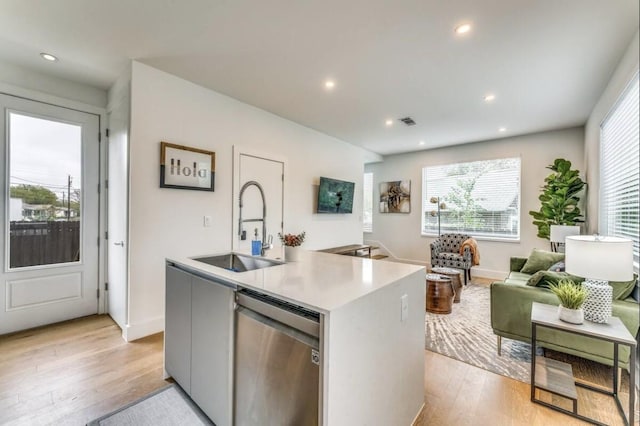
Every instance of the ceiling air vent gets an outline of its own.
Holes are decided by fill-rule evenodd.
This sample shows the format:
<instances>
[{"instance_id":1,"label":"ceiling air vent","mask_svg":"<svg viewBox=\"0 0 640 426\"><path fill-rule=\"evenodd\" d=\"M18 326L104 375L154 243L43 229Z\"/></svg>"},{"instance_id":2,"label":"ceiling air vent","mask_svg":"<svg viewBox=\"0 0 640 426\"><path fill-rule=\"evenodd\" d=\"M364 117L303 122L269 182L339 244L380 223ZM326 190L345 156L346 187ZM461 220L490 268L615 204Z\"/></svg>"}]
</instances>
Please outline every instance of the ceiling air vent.
<instances>
[{"instance_id":1,"label":"ceiling air vent","mask_svg":"<svg viewBox=\"0 0 640 426\"><path fill-rule=\"evenodd\" d=\"M403 117L405 118L400 118L399 120L408 126L412 126L416 124L416 122L410 117Z\"/></svg>"}]
</instances>

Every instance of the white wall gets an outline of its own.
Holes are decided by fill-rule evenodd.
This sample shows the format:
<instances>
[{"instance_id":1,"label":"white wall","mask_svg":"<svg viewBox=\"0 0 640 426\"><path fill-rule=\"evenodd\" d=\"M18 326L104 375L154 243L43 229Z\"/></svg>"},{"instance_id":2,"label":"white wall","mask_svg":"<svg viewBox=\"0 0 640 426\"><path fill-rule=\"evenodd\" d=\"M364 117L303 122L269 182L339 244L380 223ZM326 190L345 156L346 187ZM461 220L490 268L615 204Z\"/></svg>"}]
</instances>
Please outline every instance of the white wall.
<instances>
[{"instance_id":1,"label":"white wall","mask_svg":"<svg viewBox=\"0 0 640 426\"><path fill-rule=\"evenodd\" d=\"M589 234L598 232L599 180L600 170L599 151L600 125L616 102L631 79L639 69L639 57L640 53L639 34L638 31L631 41L625 54L613 74L610 80L591 113L585 126L585 157L586 179L590 186L588 201L588 207L589 215L588 220Z\"/></svg>"},{"instance_id":2,"label":"white wall","mask_svg":"<svg viewBox=\"0 0 640 426\"><path fill-rule=\"evenodd\" d=\"M0 62L0 81L7 85L29 89L40 94L46 94L66 99L101 108L105 108L107 103L107 91L67 80L36 72L13 64ZM0 90L6 91L1 85ZM81 110L86 111L86 109L80 108ZM71 106L67 104L63 106Z\"/></svg>"},{"instance_id":3,"label":"white wall","mask_svg":"<svg viewBox=\"0 0 640 426\"><path fill-rule=\"evenodd\" d=\"M481 258L480 265L473 268L473 274L486 277L503 278L508 273L510 256L527 256L533 248L549 249L549 241L536 237L537 231L528 212L539 209L538 195L545 178L552 172L545 168L557 158L570 159L573 168L583 171L583 150L584 132L582 127L546 132L405 154L385 157L384 162L366 165L366 171L374 173L374 196L373 233L364 235L365 240L380 244L389 251L392 256L412 263L427 264L430 260L429 244L435 238L421 236L421 226L422 168L426 166L521 156L521 237L519 242L478 241ZM411 179L411 214L383 214L378 212L377 205L379 198L379 182Z\"/></svg>"},{"instance_id":4,"label":"white wall","mask_svg":"<svg viewBox=\"0 0 640 426\"><path fill-rule=\"evenodd\" d=\"M132 66L130 164L130 232L129 317L130 335L141 337L134 329L145 330L142 335L163 330L164 309L164 261L166 257L191 256L230 250L232 238L232 148L234 144L285 159L284 231L292 232L306 231L307 235L303 248L312 249L362 242L362 180L365 159L371 158L371 153L333 138L135 61ZM159 158L161 141L216 151L215 192L194 191L159 188ZM314 213L317 186L320 175L356 182L354 213L349 215L318 215ZM203 228L203 215L213 216L211 228Z\"/></svg>"}]
</instances>

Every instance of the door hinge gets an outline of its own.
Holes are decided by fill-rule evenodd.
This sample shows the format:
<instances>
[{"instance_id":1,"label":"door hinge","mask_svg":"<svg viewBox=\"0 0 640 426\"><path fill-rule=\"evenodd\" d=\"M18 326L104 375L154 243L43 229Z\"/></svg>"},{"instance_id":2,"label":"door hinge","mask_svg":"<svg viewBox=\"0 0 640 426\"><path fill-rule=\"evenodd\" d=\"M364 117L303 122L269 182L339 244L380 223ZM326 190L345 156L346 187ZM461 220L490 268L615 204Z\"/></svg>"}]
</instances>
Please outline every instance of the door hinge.
<instances>
[{"instance_id":1,"label":"door hinge","mask_svg":"<svg viewBox=\"0 0 640 426\"><path fill-rule=\"evenodd\" d=\"M100 245L100 238L98 235L97 240L97 244L99 248Z\"/></svg>"},{"instance_id":2,"label":"door hinge","mask_svg":"<svg viewBox=\"0 0 640 426\"><path fill-rule=\"evenodd\" d=\"M108 288L109 286L108 282L105 282L105 291L107 291L110 289Z\"/></svg>"},{"instance_id":3,"label":"door hinge","mask_svg":"<svg viewBox=\"0 0 640 426\"><path fill-rule=\"evenodd\" d=\"M282 174L281 177L282 182L284 182L284 174Z\"/></svg>"},{"instance_id":4,"label":"door hinge","mask_svg":"<svg viewBox=\"0 0 640 426\"><path fill-rule=\"evenodd\" d=\"M108 191L109 185L109 181L107 180L109 179L105 180L105 189L107 189Z\"/></svg>"},{"instance_id":5,"label":"door hinge","mask_svg":"<svg viewBox=\"0 0 640 426\"><path fill-rule=\"evenodd\" d=\"M97 189L98 194L100 194L101 190L101 186L98 182Z\"/></svg>"},{"instance_id":6,"label":"door hinge","mask_svg":"<svg viewBox=\"0 0 640 426\"><path fill-rule=\"evenodd\" d=\"M100 143L102 138L101 133L100 131L98 134L98 142Z\"/></svg>"},{"instance_id":7,"label":"door hinge","mask_svg":"<svg viewBox=\"0 0 640 426\"><path fill-rule=\"evenodd\" d=\"M108 139L109 135L109 129L107 129L109 128L105 129L105 135Z\"/></svg>"},{"instance_id":8,"label":"door hinge","mask_svg":"<svg viewBox=\"0 0 640 426\"><path fill-rule=\"evenodd\" d=\"M96 297L99 298L100 296L100 291L101 290L97 289Z\"/></svg>"}]
</instances>

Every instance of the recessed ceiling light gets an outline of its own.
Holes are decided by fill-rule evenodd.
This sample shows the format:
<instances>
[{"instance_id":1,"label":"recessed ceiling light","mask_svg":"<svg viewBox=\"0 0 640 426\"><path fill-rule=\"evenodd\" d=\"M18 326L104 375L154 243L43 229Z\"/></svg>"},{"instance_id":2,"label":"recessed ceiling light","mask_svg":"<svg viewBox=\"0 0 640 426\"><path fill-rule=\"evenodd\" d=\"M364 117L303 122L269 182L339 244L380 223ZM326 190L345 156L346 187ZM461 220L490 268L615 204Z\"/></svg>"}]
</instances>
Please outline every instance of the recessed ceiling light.
<instances>
[{"instance_id":1,"label":"recessed ceiling light","mask_svg":"<svg viewBox=\"0 0 640 426\"><path fill-rule=\"evenodd\" d=\"M485 94L484 101L487 102L492 102L497 97L493 94L487 94L486 96Z\"/></svg>"},{"instance_id":2,"label":"recessed ceiling light","mask_svg":"<svg viewBox=\"0 0 640 426\"><path fill-rule=\"evenodd\" d=\"M424 145L425 143L425 141L421 140L419 143L419 145Z\"/></svg>"},{"instance_id":3,"label":"recessed ceiling light","mask_svg":"<svg viewBox=\"0 0 640 426\"><path fill-rule=\"evenodd\" d=\"M467 23L466 24L462 24L456 27L454 31L458 34L463 34L468 33L471 29L471 25Z\"/></svg>"},{"instance_id":4,"label":"recessed ceiling light","mask_svg":"<svg viewBox=\"0 0 640 426\"><path fill-rule=\"evenodd\" d=\"M388 128L389 127L393 125L393 120L389 119L388 118L385 122L385 124Z\"/></svg>"},{"instance_id":5,"label":"recessed ceiling light","mask_svg":"<svg viewBox=\"0 0 640 426\"><path fill-rule=\"evenodd\" d=\"M335 82L332 80L326 80L324 86L325 84L325 88L330 90L334 88L335 86Z\"/></svg>"},{"instance_id":6,"label":"recessed ceiling light","mask_svg":"<svg viewBox=\"0 0 640 426\"><path fill-rule=\"evenodd\" d=\"M501 127L497 130L500 132L505 132L507 129L505 127Z\"/></svg>"},{"instance_id":7,"label":"recessed ceiling light","mask_svg":"<svg viewBox=\"0 0 640 426\"><path fill-rule=\"evenodd\" d=\"M57 57L48 53L43 52L39 54L42 58L48 61L53 62L57 61L58 59Z\"/></svg>"}]
</instances>

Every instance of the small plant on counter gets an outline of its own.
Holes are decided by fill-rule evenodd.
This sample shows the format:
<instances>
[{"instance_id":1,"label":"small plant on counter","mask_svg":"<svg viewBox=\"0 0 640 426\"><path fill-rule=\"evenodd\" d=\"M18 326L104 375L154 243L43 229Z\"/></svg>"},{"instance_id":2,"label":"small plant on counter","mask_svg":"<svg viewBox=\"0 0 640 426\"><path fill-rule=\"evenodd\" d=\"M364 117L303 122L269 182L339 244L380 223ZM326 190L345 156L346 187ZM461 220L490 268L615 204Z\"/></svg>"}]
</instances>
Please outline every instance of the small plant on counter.
<instances>
[{"instance_id":1,"label":"small plant on counter","mask_svg":"<svg viewBox=\"0 0 640 426\"><path fill-rule=\"evenodd\" d=\"M278 237L284 246L293 247L301 246L304 241L306 233L304 231L299 234L286 234L282 235L282 233L278 233Z\"/></svg>"}]
</instances>

